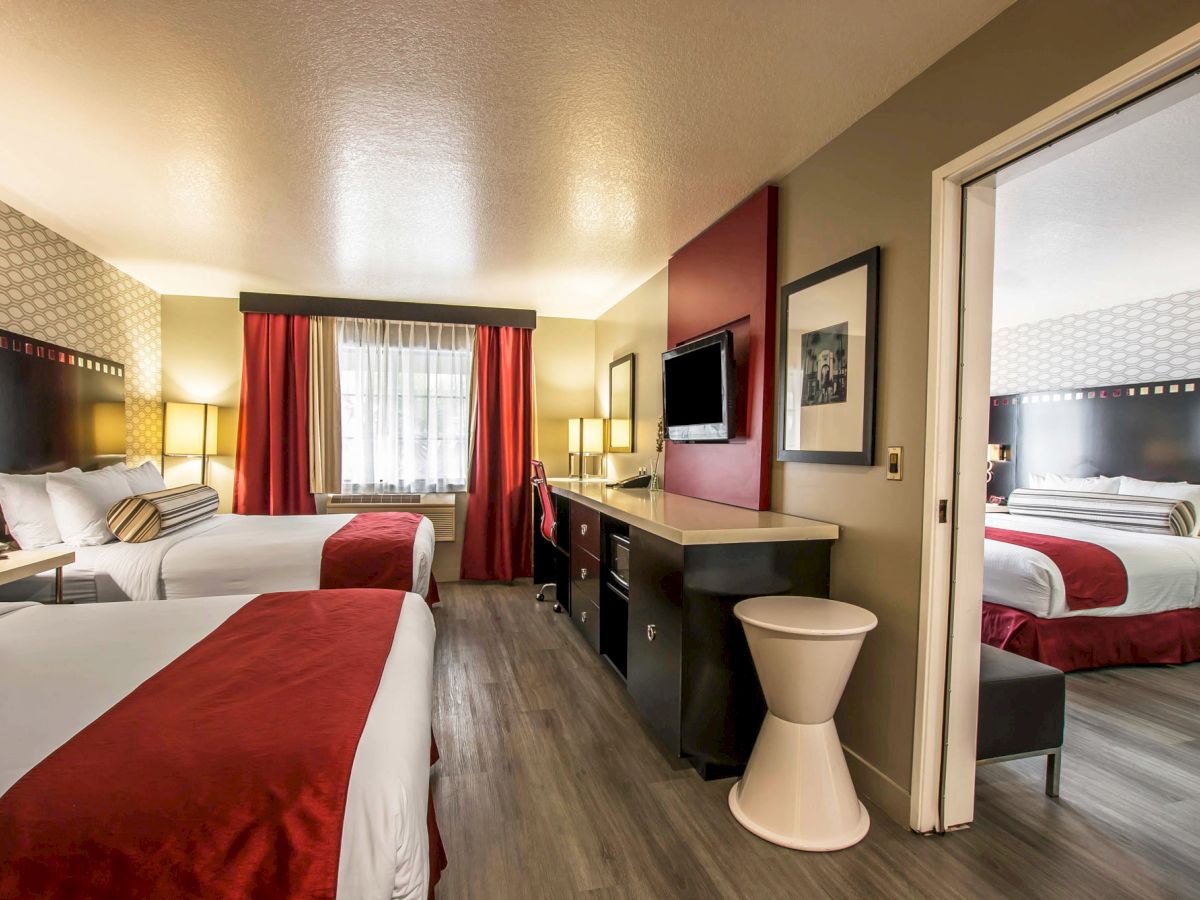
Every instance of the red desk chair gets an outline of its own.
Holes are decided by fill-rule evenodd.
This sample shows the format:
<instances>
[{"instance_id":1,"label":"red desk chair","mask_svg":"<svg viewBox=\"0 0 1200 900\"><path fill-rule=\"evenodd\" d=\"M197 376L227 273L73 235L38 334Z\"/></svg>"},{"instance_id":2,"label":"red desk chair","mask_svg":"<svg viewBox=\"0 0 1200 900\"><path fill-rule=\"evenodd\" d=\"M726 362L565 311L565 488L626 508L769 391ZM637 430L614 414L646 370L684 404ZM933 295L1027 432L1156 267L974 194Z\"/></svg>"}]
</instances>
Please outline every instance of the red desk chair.
<instances>
[{"instance_id":1,"label":"red desk chair","mask_svg":"<svg viewBox=\"0 0 1200 900\"><path fill-rule=\"evenodd\" d=\"M542 512L539 528L542 537L552 545L559 556L565 556L557 542L556 529L557 525L554 501L548 485L542 461L532 460L533 477L532 481L537 490ZM546 589L553 586L557 592L557 582L550 582L542 585L535 598L539 602L544 602ZM564 610L557 598L552 611L560 613Z\"/></svg>"}]
</instances>

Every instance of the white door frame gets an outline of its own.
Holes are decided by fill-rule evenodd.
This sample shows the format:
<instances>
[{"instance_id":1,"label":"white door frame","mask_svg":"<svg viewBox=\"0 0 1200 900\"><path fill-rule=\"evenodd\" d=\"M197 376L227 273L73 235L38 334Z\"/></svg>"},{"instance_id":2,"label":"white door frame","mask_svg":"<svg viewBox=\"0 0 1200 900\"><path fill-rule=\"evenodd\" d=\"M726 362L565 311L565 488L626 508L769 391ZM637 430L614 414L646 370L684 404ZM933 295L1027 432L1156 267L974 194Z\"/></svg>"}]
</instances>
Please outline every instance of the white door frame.
<instances>
[{"instance_id":1,"label":"white door frame","mask_svg":"<svg viewBox=\"0 0 1200 900\"><path fill-rule=\"evenodd\" d=\"M1196 25L938 169L932 176L931 248L926 440L920 619L910 823L915 832L946 831L969 824L974 815L975 739L978 693L979 603L953 603L954 589L961 586L968 601L976 600L982 580L982 552L966 553L956 559L956 539L983 535L986 431L980 440L978 410L959 421L959 385L987 384L990 353L990 328L968 327L960 333L960 300L963 247L963 186L1200 65L1200 25ZM967 500L961 504L954 503L956 487Z\"/></svg>"}]
</instances>

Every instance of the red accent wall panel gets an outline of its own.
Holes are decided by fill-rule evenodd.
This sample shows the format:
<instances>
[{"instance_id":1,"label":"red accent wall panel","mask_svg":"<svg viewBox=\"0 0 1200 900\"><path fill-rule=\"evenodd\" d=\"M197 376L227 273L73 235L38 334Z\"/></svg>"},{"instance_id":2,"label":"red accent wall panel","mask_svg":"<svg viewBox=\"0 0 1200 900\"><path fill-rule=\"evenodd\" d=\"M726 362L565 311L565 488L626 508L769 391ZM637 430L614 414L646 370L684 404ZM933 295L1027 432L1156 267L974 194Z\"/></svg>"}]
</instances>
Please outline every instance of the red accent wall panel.
<instances>
[{"instance_id":1,"label":"red accent wall panel","mask_svg":"<svg viewBox=\"0 0 1200 900\"><path fill-rule=\"evenodd\" d=\"M664 487L667 491L753 509L769 509L775 378L778 188L768 184L672 256L668 268L668 343L670 347L725 327L733 331L738 377L738 434L725 444L666 444Z\"/></svg>"}]
</instances>

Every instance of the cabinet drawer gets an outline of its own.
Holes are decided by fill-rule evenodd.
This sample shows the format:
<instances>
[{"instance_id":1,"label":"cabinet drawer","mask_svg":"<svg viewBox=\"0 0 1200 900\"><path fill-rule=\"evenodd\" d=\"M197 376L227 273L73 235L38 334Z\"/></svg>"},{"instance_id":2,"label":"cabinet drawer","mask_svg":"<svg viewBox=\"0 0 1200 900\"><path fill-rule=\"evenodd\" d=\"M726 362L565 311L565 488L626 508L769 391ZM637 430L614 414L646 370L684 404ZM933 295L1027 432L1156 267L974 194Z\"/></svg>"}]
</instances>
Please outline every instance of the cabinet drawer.
<instances>
[{"instance_id":1,"label":"cabinet drawer","mask_svg":"<svg viewBox=\"0 0 1200 900\"><path fill-rule=\"evenodd\" d=\"M571 611L572 619L594 651L599 652L600 636L599 580L594 577L585 582L573 579L571 585Z\"/></svg>"},{"instance_id":2,"label":"cabinet drawer","mask_svg":"<svg viewBox=\"0 0 1200 900\"><path fill-rule=\"evenodd\" d=\"M600 574L600 562L597 555L576 544L572 548L570 558L570 578L574 581L585 583L598 581Z\"/></svg>"},{"instance_id":3,"label":"cabinet drawer","mask_svg":"<svg viewBox=\"0 0 1200 900\"><path fill-rule=\"evenodd\" d=\"M586 550L596 557L600 557L600 514L596 511L577 502L573 502L571 512L571 548L580 547Z\"/></svg>"}]
</instances>

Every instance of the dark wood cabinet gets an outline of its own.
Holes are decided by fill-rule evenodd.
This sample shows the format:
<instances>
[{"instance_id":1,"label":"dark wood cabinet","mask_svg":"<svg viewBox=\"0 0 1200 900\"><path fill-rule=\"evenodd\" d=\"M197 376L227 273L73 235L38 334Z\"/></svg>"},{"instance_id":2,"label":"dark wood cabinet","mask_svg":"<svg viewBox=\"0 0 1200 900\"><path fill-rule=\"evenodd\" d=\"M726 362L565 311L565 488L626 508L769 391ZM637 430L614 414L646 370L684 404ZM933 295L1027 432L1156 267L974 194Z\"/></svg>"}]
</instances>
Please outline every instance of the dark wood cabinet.
<instances>
[{"instance_id":1,"label":"dark wood cabinet","mask_svg":"<svg viewBox=\"0 0 1200 900\"><path fill-rule=\"evenodd\" d=\"M600 649L600 628L601 622L599 605L590 601L593 594L598 597L598 592L595 592L595 585L588 586L576 585L573 589L573 595L572 618L592 649L598 653Z\"/></svg>"},{"instance_id":2,"label":"dark wood cabinet","mask_svg":"<svg viewBox=\"0 0 1200 900\"><path fill-rule=\"evenodd\" d=\"M596 511L577 503L573 503L571 515L571 540L572 548L579 547L587 551L597 558L601 556L601 515Z\"/></svg>"},{"instance_id":3,"label":"dark wood cabinet","mask_svg":"<svg viewBox=\"0 0 1200 900\"><path fill-rule=\"evenodd\" d=\"M681 756L680 737L681 709L683 548L635 529L630 534L630 578L627 638L627 687L634 701L654 731L674 755Z\"/></svg>"},{"instance_id":4,"label":"dark wood cabinet","mask_svg":"<svg viewBox=\"0 0 1200 900\"><path fill-rule=\"evenodd\" d=\"M571 619L591 648L608 659L616 673L625 677L628 692L647 723L671 755L688 759L706 779L739 774L747 762L767 708L742 629L732 610L736 603L748 597L780 593L828 597L831 540L743 541L736 543L689 543L671 541L571 499L560 512L559 536ZM608 544L614 532L629 537L629 582L627 592L609 576Z\"/></svg>"},{"instance_id":5,"label":"dark wood cabinet","mask_svg":"<svg viewBox=\"0 0 1200 900\"><path fill-rule=\"evenodd\" d=\"M572 528L572 539L569 552L570 573L571 614L573 620L593 649L599 653L600 641L600 594L601 564L598 553L600 546L600 522L599 515L578 504L572 504L571 516Z\"/></svg>"}]
</instances>

